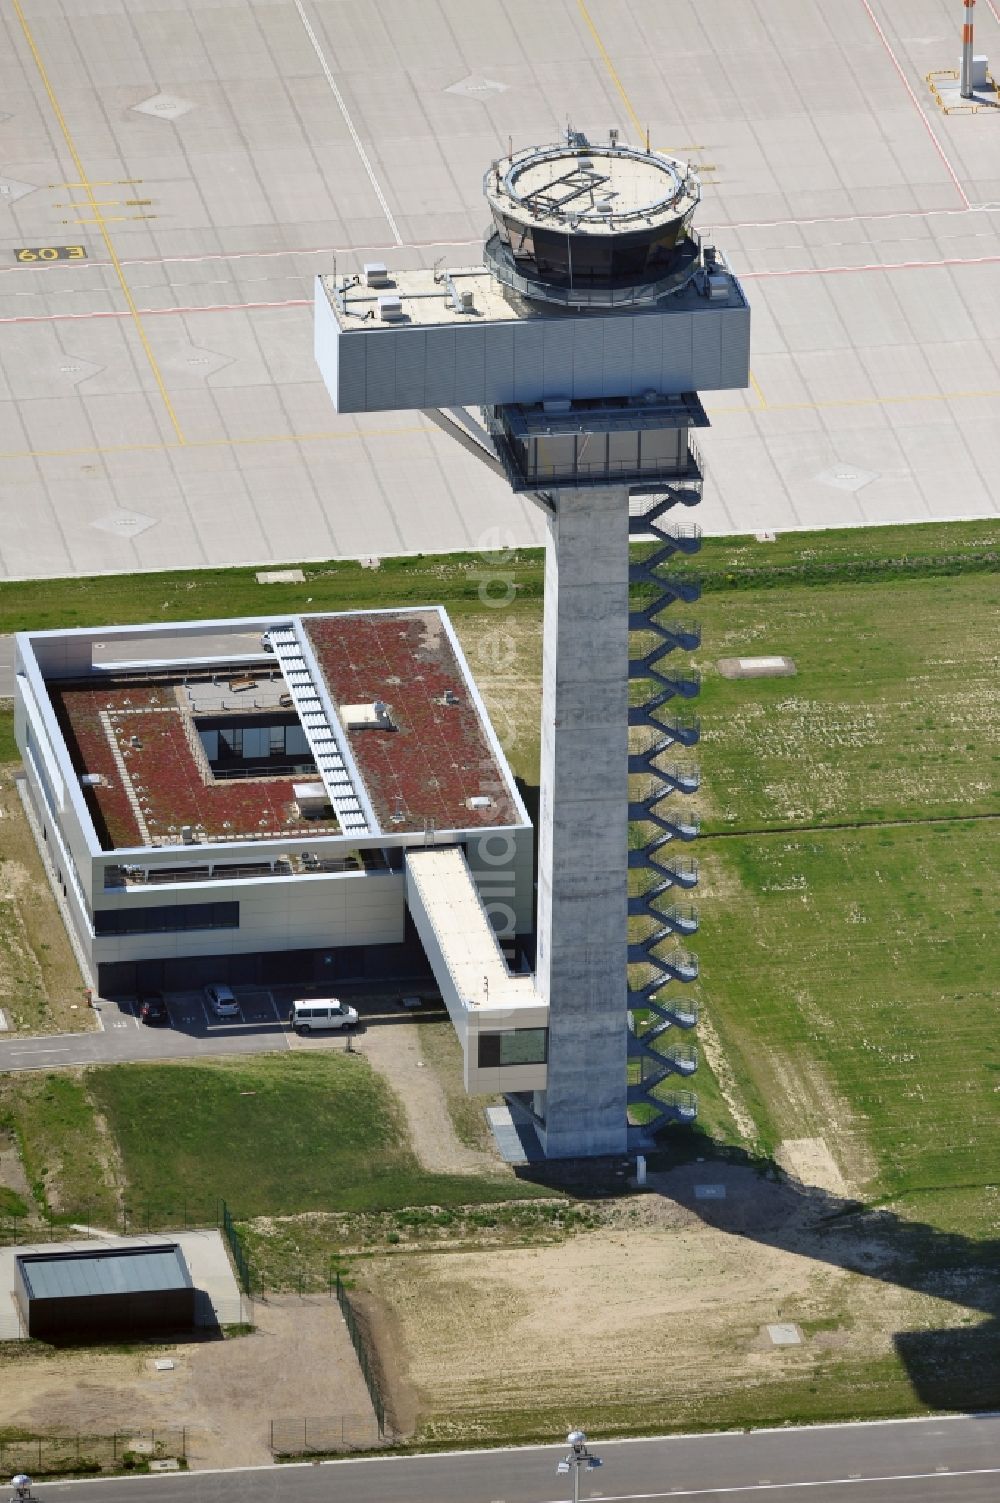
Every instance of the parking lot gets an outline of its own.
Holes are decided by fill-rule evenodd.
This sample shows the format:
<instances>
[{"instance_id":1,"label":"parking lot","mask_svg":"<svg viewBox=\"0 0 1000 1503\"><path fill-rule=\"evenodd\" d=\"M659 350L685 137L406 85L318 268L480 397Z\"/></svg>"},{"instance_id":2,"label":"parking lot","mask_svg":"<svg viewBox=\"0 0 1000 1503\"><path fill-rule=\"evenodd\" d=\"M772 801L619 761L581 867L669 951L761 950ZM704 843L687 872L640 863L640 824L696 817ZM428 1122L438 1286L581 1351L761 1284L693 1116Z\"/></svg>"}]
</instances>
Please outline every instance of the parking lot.
<instances>
[{"instance_id":1,"label":"parking lot","mask_svg":"<svg viewBox=\"0 0 1000 1503\"><path fill-rule=\"evenodd\" d=\"M304 1049L346 1049L348 1035L337 1029L299 1036L289 1027L287 1019L292 1000L313 995L314 989L297 983L267 988L247 985L233 987L240 1014L222 1019L213 1014L202 989L173 990L164 994L170 1026L145 1026L138 1018L138 998L102 999L98 1002L100 1031L29 1038L0 1038L0 1070L41 1069L87 1064ZM360 1012L358 1027L350 1032L356 1037L370 1027L402 1025L415 1016L401 1006L406 987L375 993L344 986L340 995Z\"/></svg>"}]
</instances>

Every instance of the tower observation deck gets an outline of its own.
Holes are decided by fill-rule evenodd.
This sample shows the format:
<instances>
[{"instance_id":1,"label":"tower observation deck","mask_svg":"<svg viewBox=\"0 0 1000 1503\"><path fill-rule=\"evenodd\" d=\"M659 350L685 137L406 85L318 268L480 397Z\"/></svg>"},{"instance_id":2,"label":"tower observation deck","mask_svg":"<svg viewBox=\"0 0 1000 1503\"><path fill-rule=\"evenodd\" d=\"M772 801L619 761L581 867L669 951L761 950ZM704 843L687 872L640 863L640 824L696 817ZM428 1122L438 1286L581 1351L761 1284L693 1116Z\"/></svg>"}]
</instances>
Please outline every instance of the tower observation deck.
<instances>
[{"instance_id":1,"label":"tower observation deck","mask_svg":"<svg viewBox=\"0 0 1000 1503\"><path fill-rule=\"evenodd\" d=\"M701 499L704 467L692 431L707 424L698 391L742 388L749 375L749 307L722 253L700 239L693 225L701 187L689 164L612 139L599 145L570 130L564 143L517 150L491 164L483 183L491 217L481 265L404 273L370 264L361 276L320 275L316 288L314 349L337 411L424 410L542 508L547 518L534 1024L548 1019L544 1087L506 1092L513 1118L528 1124L548 1157L618 1154L667 1120L691 1120L697 1108L691 1091L675 1088L697 1065L696 1049L672 1040L697 1022L697 1002L689 997L699 964L683 943L699 927L696 909L676 900L697 884L697 864L686 854L699 822L683 806L699 785L691 757L700 729L687 704L698 694L698 676L672 658L699 645L698 626L680 615L700 591L690 572L672 573L672 563L701 545L698 527L672 521ZM630 538L649 544L630 561Z\"/></svg>"}]
</instances>

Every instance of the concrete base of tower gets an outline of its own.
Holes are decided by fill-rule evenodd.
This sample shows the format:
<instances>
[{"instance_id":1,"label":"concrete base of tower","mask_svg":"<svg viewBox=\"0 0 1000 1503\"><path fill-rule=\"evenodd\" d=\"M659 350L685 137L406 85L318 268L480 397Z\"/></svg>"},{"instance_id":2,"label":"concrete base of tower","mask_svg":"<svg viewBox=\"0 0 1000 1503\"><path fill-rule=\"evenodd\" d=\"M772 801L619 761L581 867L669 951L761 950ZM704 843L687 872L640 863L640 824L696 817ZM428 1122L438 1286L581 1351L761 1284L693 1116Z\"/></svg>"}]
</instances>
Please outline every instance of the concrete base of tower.
<instances>
[{"instance_id":1,"label":"concrete base of tower","mask_svg":"<svg viewBox=\"0 0 1000 1503\"><path fill-rule=\"evenodd\" d=\"M536 1106L539 1137L547 1157L562 1158L619 1154L626 1150L627 1035L628 492L624 486L556 491L547 544L544 613L536 987L549 1006L547 1090Z\"/></svg>"}]
</instances>

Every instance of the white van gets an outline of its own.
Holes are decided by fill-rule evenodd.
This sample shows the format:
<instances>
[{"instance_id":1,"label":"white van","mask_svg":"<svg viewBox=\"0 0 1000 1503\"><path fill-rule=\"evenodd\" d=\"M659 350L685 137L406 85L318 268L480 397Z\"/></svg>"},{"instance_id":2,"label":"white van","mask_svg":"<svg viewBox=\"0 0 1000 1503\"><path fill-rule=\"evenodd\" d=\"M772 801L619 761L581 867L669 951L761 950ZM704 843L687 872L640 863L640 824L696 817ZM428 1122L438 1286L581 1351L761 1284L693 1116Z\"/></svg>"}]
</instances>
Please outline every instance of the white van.
<instances>
[{"instance_id":1,"label":"white van","mask_svg":"<svg viewBox=\"0 0 1000 1503\"><path fill-rule=\"evenodd\" d=\"M288 1022L299 1034L317 1030L332 1030L352 1028L358 1023L358 1013L354 1008L331 997L292 1001Z\"/></svg>"}]
</instances>

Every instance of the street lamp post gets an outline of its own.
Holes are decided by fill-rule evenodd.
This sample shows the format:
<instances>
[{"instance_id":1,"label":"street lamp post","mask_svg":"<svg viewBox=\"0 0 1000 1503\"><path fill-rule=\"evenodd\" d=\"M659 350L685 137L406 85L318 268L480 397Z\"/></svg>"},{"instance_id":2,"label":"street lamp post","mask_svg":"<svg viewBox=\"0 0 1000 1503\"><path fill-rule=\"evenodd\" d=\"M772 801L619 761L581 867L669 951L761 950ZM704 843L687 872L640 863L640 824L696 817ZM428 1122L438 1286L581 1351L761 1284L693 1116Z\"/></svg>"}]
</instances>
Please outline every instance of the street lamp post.
<instances>
[{"instance_id":1,"label":"street lamp post","mask_svg":"<svg viewBox=\"0 0 1000 1503\"><path fill-rule=\"evenodd\" d=\"M579 1503L579 1478L581 1469L594 1470L603 1464L601 1458L590 1452L586 1444L587 1438L585 1432L579 1429L575 1429L569 1432L567 1439L570 1448L566 1456L557 1466L557 1472L563 1475L572 1473L572 1503Z\"/></svg>"}]
</instances>

